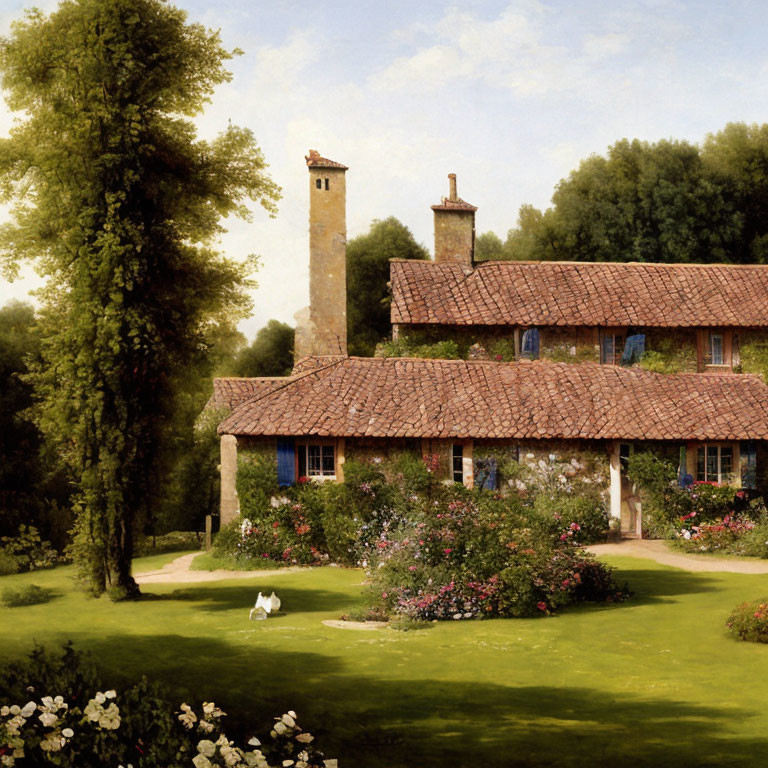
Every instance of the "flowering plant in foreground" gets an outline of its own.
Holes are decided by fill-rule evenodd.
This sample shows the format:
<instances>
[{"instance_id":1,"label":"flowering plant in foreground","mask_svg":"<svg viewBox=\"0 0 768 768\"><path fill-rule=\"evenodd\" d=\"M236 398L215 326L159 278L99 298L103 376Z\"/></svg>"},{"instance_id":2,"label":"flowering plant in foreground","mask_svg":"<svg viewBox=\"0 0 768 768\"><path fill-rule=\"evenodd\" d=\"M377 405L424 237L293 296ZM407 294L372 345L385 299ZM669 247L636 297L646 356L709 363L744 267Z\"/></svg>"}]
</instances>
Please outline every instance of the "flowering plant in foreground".
<instances>
[{"instance_id":1,"label":"flowering plant in foreground","mask_svg":"<svg viewBox=\"0 0 768 768\"><path fill-rule=\"evenodd\" d=\"M9 768L38 765L67 766L80 765L78 756L87 753L105 757L120 754L121 750L113 748L121 738L121 714L115 690L97 691L82 710L66 702L62 696L43 696L39 700L31 699L25 704L5 704L0 707L0 764ZM337 760L326 760L313 746L314 737L297 725L295 712L290 711L277 718L271 730L269 747L265 752L258 738L252 737L245 747L236 746L221 730L221 720L226 714L212 702L204 702L199 712L184 702L177 713L178 727L177 759L171 765L187 765L196 768L273 768L278 765L284 768L336 768ZM138 746L139 759L150 750ZM108 749L103 737L112 740L112 749Z\"/></svg>"}]
</instances>

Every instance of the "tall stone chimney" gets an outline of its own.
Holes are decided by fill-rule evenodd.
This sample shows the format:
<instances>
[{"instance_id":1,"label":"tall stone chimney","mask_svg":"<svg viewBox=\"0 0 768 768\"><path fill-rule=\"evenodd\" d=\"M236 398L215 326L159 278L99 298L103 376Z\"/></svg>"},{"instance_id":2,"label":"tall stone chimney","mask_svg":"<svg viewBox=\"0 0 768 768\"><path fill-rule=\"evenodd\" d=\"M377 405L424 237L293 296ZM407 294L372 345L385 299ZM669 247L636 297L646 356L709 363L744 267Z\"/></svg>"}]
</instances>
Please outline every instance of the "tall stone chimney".
<instances>
[{"instance_id":1,"label":"tall stone chimney","mask_svg":"<svg viewBox=\"0 0 768 768\"><path fill-rule=\"evenodd\" d=\"M449 174L449 197L443 197L440 204L431 206L434 213L435 259L437 263L460 263L472 266L474 262L475 218L476 207L459 198L457 193L456 174Z\"/></svg>"},{"instance_id":2,"label":"tall stone chimney","mask_svg":"<svg viewBox=\"0 0 768 768\"><path fill-rule=\"evenodd\" d=\"M346 300L346 191L345 178L346 166L323 157L315 150L310 150L306 160L309 173L309 215L310 307L296 314L297 326L294 357L296 361L308 356L347 355Z\"/></svg>"}]
</instances>

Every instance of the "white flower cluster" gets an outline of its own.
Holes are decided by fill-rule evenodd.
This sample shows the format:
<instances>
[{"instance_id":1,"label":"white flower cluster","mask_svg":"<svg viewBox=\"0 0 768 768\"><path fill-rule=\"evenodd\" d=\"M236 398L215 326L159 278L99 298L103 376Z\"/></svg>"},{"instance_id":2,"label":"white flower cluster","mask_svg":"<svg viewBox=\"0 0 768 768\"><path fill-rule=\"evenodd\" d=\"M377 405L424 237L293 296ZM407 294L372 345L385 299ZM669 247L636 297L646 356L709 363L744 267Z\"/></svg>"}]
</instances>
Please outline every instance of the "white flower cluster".
<instances>
[{"instance_id":1,"label":"white flower cluster","mask_svg":"<svg viewBox=\"0 0 768 768\"><path fill-rule=\"evenodd\" d=\"M59 752L75 734L70 727L62 727L61 719L70 707L64 701L62 696L44 696L39 705L34 701L29 701L22 707L16 704L0 707L0 746L4 747L0 756L0 765L11 767L15 765L16 760L25 757L24 747L25 743L22 730L34 713L39 711L38 718L42 726L50 730L43 734L38 746L44 751L50 753ZM7 718L3 723L2 718Z\"/></svg>"},{"instance_id":2,"label":"white flower cluster","mask_svg":"<svg viewBox=\"0 0 768 768\"><path fill-rule=\"evenodd\" d=\"M197 722L197 729L204 733L211 733L218 724L217 721L227 714L212 702L203 702L202 709L202 714L199 719L192 707L182 702L178 718L184 727L191 730Z\"/></svg>"},{"instance_id":3,"label":"white flower cluster","mask_svg":"<svg viewBox=\"0 0 768 768\"><path fill-rule=\"evenodd\" d=\"M116 703L111 700L107 707L103 705L109 700L115 699L117 693L113 690L109 690L105 692L97 692L94 697L90 700L85 708L84 713L88 721L96 724L99 728L107 730L115 730L119 728L121 721L119 709Z\"/></svg>"},{"instance_id":4,"label":"white flower cluster","mask_svg":"<svg viewBox=\"0 0 768 768\"><path fill-rule=\"evenodd\" d=\"M15 705L0 706L0 767L14 768L16 761L25 757L25 746L36 745L50 756L51 763L60 764L63 759L75 758L74 754L52 755L61 751L76 734L67 724L65 718L74 723L89 724L99 729L116 731L121 725L120 711L115 701L116 691L96 692L82 712L76 707L72 710L61 696L44 696L39 703L31 700L23 706ZM194 728L202 735L215 733L210 739L202 738L197 745L197 755L191 760L195 768L274 768L260 749L261 744L257 738L251 738L246 749L240 749L220 731L220 720L226 714L212 702L204 702L200 716L188 704L182 704L177 718L188 731ZM309 745L315 738L309 733L303 732L296 722L296 712L290 711L277 718L271 732L272 738L281 740L284 756L286 741L292 746L288 753L294 757L282 760L282 768L311 768L315 766ZM324 760L324 768L338 768L336 760ZM39 728L46 729L41 735Z\"/></svg>"}]
</instances>

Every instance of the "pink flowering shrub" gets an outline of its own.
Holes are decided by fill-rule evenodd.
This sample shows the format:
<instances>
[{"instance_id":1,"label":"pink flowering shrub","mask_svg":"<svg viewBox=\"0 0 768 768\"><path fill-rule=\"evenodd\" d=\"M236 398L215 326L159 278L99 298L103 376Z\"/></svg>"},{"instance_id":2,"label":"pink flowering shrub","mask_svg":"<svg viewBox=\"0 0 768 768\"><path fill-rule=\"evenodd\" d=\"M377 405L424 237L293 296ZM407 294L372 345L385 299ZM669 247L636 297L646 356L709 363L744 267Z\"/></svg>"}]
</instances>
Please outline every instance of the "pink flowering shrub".
<instances>
[{"instance_id":1,"label":"pink flowering shrub","mask_svg":"<svg viewBox=\"0 0 768 768\"><path fill-rule=\"evenodd\" d=\"M568 540L562 542L548 531L530 527L530 513L518 498L487 494L479 495L460 488L451 488L422 504L420 516L392 537L382 537L378 554L370 563L371 601L387 612L417 620L468 619L480 616L531 616L551 613L567 605L584 600L621 601L629 594L614 583L610 570Z\"/></svg>"},{"instance_id":2,"label":"pink flowering shrub","mask_svg":"<svg viewBox=\"0 0 768 768\"><path fill-rule=\"evenodd\" d=\"M696 512L689 513L678 519L677 546L688 551L727 554L758 557L768 557L768 514L762 502L756 499L742 512L723 515L722 519L706 522L700 521Z\"/></svg>"},{"instance_id":3,"label":"pink flowering shrub","mask_svg":"<svg viewBox=\"0 0 768 768\"><path fill-rule=\"evenodd\" d=\"M740 640L752 642L768 643L768 600L762 600L741 604L733 611L725 624L733 636Z\"/></svg>"}]
</instances>

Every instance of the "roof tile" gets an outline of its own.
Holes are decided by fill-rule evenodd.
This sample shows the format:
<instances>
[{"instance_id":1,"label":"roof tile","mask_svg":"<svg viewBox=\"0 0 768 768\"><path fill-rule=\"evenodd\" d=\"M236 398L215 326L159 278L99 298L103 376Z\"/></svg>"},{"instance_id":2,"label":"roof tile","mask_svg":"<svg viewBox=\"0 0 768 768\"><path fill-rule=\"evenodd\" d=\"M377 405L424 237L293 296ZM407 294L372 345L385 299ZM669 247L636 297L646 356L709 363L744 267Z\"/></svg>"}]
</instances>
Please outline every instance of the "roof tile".
<instances>
[{"instance_id":1,"label":"roof tile","mask_svg":"<svg viewBox=\"0 0 768 768\"><path fill-rule=\"evenodd\" d=\"M231 415L218 426L221 434L250 435L309 435L446 438L453 437L515 439L548 437L593 439L600 438L663 440L711 439L768 439L768 388L759 377L742 374L666 374L587 363L576 365L543 361L497 362L351 357L286 379L216 380L216 392L237 389ZM230 383L253 381L251 398L234 405L245 393L246 385Z\"/></svg>"},{"instance_id":2,"label":"roof tile","mask_svg":"<svg viewBox=\"0 0 768 768\"><path fill-rule=\"evenodd\" d=\"M391 265L392 302L391 321L400 324L489 325L697 327L716 326L745 327L768 327L768 266L659 264L653 263L486 262L469 271L464 265L411 260L392 260Z\"/></svg>"}]
</instances>

